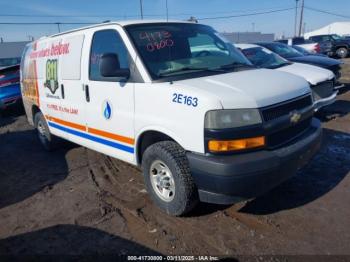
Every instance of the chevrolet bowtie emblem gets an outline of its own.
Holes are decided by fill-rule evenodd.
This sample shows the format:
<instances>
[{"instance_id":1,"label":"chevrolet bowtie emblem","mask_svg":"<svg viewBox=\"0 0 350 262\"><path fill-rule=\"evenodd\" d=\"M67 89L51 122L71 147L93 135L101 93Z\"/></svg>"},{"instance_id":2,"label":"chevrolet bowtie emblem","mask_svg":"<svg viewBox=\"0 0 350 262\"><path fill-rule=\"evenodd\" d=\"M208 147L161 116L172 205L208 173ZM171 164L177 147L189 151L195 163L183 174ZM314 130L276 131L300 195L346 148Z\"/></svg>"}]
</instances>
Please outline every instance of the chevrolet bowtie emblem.
<instances>
[{"instance_id":1,"label":"chevrolet bowtie emblem","mask_svg":"<svg viewBox=\"0 0 350 262\"><path fill-rule=\"evenodd\" d=\"M291 113L290 122L294 124L298 123L301 118L301 114L296 112L293 112Z\"/></svg>"}]
</instances>

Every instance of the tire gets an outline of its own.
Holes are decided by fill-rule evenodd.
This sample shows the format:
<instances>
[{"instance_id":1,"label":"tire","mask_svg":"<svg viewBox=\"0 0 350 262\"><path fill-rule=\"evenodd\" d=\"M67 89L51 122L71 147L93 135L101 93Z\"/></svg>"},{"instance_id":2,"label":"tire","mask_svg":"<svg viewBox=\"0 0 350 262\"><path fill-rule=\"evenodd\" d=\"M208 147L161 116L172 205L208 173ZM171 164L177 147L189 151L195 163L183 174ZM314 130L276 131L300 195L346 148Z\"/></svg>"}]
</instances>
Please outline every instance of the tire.
<instances>
[{"instance_id":1,"label":"tire","mask_svg":"<svg viewBox=\"0 0 350 262\"><path fill-rule=\"evenodd\" d=\"M34 122L37 133L40 143L41 143L45 150L50 151L54 150L57 146L58 140L58 138L52 135L49 130L47 123L42 113L41 112L37 112L34 118Z\"/></svg>"},{"instance_id":2,"label":"tire","mask_svg":"<svg viewBox=\"0 0 350 262\"><path fill-rule=\"evenodd\" d=\"M348 55L348 49L345 47L341 47L336 50L336 55L340 58L346 58Z\"/></svg>"},{"instance_id":3,"label":"tire","mask_svg":"<svg viewBox=\"0 0 350 262\"><path fill-rule=\"evenodd\" d=\"M160 209L173 216L180 216L185 214L192 210L198 203L198 192L190 172L188 161L186 155L185 150L176 143L171 141L163 141L154 144L148 147L143 154L142 165L146 188L152 199Z\"/></svg>"}]
</instances>

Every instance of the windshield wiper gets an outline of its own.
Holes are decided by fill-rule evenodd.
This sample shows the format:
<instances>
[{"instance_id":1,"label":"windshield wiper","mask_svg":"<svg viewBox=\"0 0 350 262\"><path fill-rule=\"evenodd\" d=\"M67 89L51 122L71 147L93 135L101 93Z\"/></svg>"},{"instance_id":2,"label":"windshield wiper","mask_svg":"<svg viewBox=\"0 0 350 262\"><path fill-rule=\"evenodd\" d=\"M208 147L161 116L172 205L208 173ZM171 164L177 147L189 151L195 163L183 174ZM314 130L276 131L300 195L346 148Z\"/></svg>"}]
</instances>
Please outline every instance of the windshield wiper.
<instances>
[{"instance_id":1,"label":"windshield wiper","mask_svg":"<svg viewBox=\"0 0 350 262\"><path fill-rule=\"evenodd\" d=\"M255 66L244 63L236 62L234 62L232 63L220 66L220 69L229 69L244 68L244 67L251 68L255 68Z\"/></svg>"},{"instance_id":2,"label":"windshield wiper","mask_svg":"<svg viewBox=\"0 0 350 262\"><path fill-rule=\"evenodd\" d=\"M167 72L162 72L157 75L160 76L167 76L172 74L175 73L186 71L202 71L219 72L223 72L223 70L219 69L213 69L206 67L183 67L181 68Z\"/></svg>"}]
</instances>

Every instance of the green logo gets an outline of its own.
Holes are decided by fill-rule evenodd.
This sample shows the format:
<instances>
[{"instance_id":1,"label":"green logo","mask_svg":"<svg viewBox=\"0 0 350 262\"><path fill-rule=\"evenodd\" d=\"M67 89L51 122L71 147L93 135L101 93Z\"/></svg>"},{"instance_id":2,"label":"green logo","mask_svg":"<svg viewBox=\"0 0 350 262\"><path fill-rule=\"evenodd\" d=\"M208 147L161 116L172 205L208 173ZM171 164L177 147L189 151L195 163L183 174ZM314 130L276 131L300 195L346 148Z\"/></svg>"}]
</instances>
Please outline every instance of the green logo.
<instances>
[{"instance_id":1,"label":"green logo","mask_svg":"<svg viewBox=\"0 0 350 262\"><path fill-rule=\"evenodd\" d=\"M48 59L46 63L46 80L44 84L44 86L48 88L51 92L53 94L55 93L58 88L58 75L57 77L58 60L56 59Z\"/></svg>"}]
</instances>

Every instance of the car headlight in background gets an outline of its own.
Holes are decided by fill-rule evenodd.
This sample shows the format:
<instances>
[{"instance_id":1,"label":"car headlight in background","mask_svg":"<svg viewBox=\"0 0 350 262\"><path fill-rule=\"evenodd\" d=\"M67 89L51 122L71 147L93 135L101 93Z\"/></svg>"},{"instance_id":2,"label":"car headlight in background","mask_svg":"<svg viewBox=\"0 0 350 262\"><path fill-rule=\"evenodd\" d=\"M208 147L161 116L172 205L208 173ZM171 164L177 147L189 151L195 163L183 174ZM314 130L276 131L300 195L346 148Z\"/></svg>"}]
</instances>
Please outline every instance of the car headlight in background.
<instances>
[{"instance_id":1,"label":"car headlight in background","mask_svg":"<svg viewBox=\"0 0 350 262\"><path fill-rule=\"evenodd\" d=\"M263 123L258 109L234 109L232 110L219 110L207 111L205 118L205 128L210 129L216 129L233 128L246 126L258 124Z\"/></svg>"}]
</instances>

